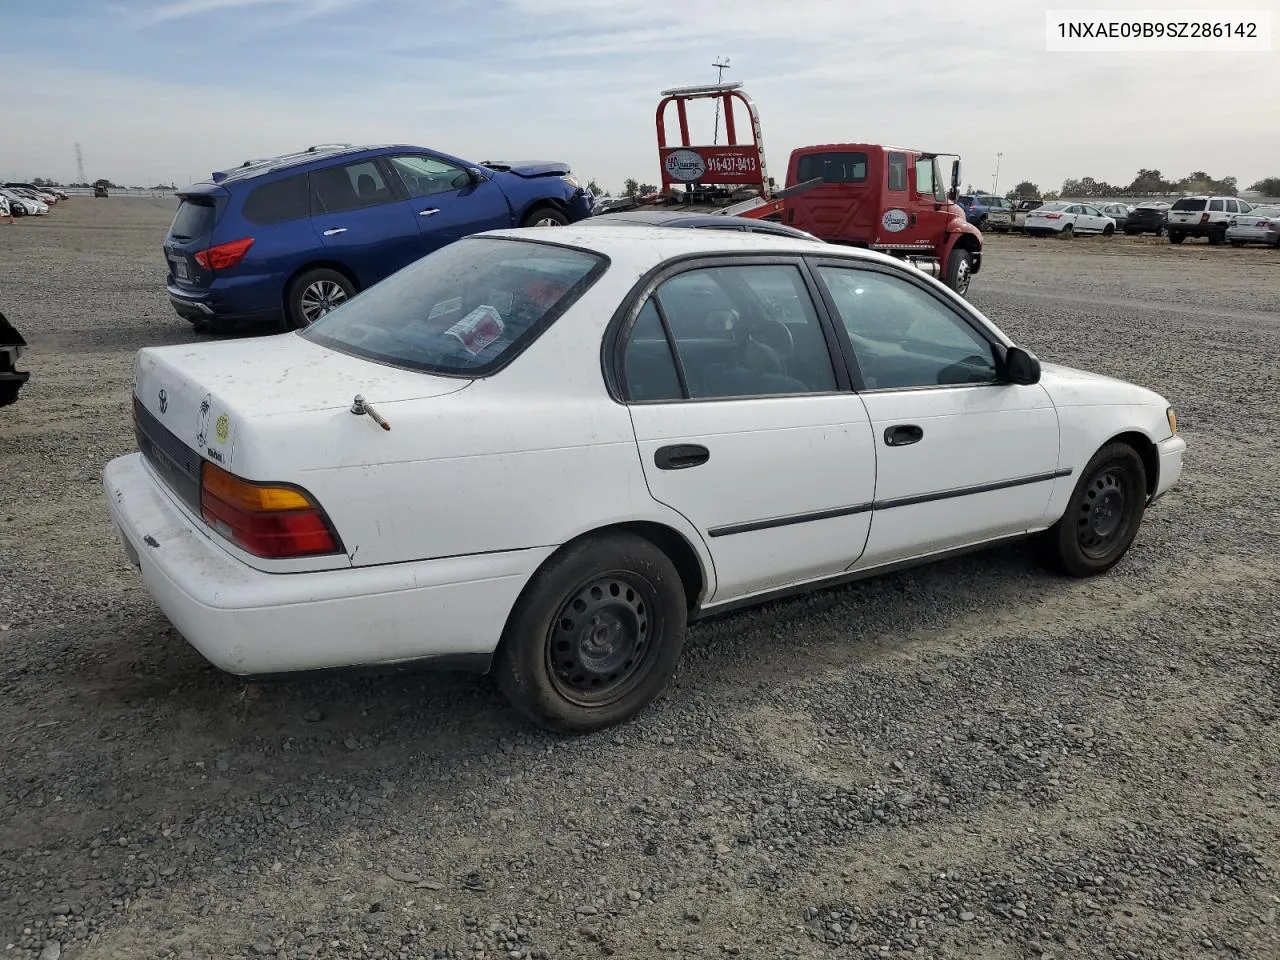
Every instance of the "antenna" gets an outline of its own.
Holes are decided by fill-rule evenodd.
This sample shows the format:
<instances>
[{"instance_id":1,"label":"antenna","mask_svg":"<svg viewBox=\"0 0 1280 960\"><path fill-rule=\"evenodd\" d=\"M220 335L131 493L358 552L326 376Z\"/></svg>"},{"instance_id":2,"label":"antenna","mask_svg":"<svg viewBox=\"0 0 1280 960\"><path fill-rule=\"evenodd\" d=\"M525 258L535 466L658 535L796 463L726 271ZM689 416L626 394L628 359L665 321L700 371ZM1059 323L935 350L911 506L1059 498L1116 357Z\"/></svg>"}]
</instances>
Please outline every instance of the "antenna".
<instances>
[{"instance_id":1,"label":"antenna","mask_svg":"<svg viewBox=\"0 0 1280 960\"><path fill-rule=\"evenodd\" d=\"M78 182L82 184L87 182L85 177L83 156L81 144L77 142L74 146L78 175Z\"/></svg>"},{"instance_id":2,"label":"antenna","mask_svg":"<svg viewBox=\"0 0 1280 960\"><path fill-rule=\"evenodd\" d=\"M713 62L712 66L718 70L718 84L723 83L723 72L730 67L730 58L726 57L720 57ZM720 98L716 98L715 121L715 129L713 137L713 145L718 144L718 130L720 115Z\"/></svg>"}]
</instances>

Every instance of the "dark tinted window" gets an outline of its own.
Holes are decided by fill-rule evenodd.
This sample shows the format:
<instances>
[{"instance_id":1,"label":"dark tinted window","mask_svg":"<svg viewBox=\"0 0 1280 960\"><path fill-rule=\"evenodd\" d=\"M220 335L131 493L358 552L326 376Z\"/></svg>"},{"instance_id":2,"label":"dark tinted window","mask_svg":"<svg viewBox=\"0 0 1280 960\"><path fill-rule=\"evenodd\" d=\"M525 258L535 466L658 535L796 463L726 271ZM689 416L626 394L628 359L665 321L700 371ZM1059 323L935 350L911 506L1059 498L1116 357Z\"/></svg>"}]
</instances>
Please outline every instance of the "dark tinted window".
<instances>
[{"instance_id":1,"label":"dark tinted window","mask_svg":"<svg viewBox=\"0 0 1280 960\"><path fill-rule=\"evenodd\" d=\"M1209 202L1209 211L1223 211L1224 203L1222 199L1214 199Z\"/></svg>"},{"instance_id":2,"label":"dark tinted window","mask_svg":"<svg viewBox=\"0 0 1280 960\"><path fill-rule=\"evenodd\" d=\"M351 299L308 327L302 336L340 351L411 368L446 374L480 376L500 366L519 353L595 282L608 263L596 254L532 242L471 238L457 241L417 261Z\"/></svg>"},{"instance_id":3,"label":"dark tinted window","mask_svg":"<svg viewBox=\"0 0 1280 960\"><path fill-rule=\"evenodd\" d=\"M893 389L995 382L997 378L992 346L960 316L925 291L903 279L878 272L851 268L819 267L819 271L830 292L848 334L867 389Z\"/></svg>"},{"instance_id":4,"label":"dark tinted window","mask_svg":"<svg viewBox=\"0 0 1280 960\"><path fill-rule=\"evenodd\" d=\"M334 213L382 204L396 198L385 181L377 164L372 159L358 163L330 167L311 172L311 185L317 201L317 212Z\"/></svg>"},{"instance_id":5,"label":"dark tinted window","mask_svg":"<svg viewBox=\"0 0 1280 960\"><path fill-rule=\"evenodd\" d=\"M887 189L891 191L905 191L907 187L907 159L904 153L889 153L887 159Z\"/></svg>"},{"instance_id":6,"label":"dark tinted window","mask_svg":"<svg viewBox=\"0 0 1280 960\"><path fill-rule=\"evenodd\" d=\"M624 357L624 372L626 392L629 399L636 401L677 400L683 396L673 358L654 301L650 298L641 310L632 329Z\"/></svg>"},{"instance_id":7,"label":"dark tinted window","mask_svg":"<svg viewBox=\"0 0 1280 960\"><path fill-rule=\"evenodd\" d=\"M245 218L256 224L272 224L306 217L310 214L307 179L305 174L292 176L254 188L246 199L243 210Z\"/></svg>"},{"instance_id":8,"label":"dark tinted window","mask_svg":"<svg viewBox=\"0 0 1280 960\"><path fill-rule=\"evenodd\" d=\"M833 391L837 388L830 355L816 312L799 269L785 264L697 269L667 280L655 294L672 332L691 398L747 397Z\"/></svg>"},{"instance_id":9,"label":"dark tinted window","mask_svg":"<svg viewBox=\"0 0 1280 960\"><path fill-rule=\"evenodd\" d=\"M212 232L216 217L216 211L213 201L200 198L189 198L181 201L170 229L170 236L176 239L192 239L205 236Z\"/></svg>"},{"instance_id":10,"label":"dark tinted window","mask_svg":"<svg viewBox=\"0 0 1280 960\"><path fill-rule=\"evenodd\" d=\"M1182 198L1174 202L1172 209L1176 210L1197 211L1205 210L1206 200L1202 198Z\"/></svg>"},{"instance_id":11,"label":"dark tinted window","mask_svg":"<svg viewBox=\"0 0 1280 960\"><path fill-rule=\"evenodd\" d=\"M846 183L865 182L867 175L867 154L862 152L834 152L807 155L800 158L798 166L798 181L803 182L821 177L826 183Z\"/></svg>"}]
</instances>

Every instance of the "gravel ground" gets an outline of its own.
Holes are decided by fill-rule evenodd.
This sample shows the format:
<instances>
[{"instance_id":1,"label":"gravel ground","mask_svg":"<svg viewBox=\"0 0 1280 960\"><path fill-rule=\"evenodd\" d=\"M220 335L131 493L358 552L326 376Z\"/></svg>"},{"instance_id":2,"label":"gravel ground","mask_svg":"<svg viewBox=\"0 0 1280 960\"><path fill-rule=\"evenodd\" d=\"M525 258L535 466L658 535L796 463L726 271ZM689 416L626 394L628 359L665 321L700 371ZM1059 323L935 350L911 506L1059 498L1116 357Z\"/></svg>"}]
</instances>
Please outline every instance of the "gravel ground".
<instances>
[{"instance_id":1,"label":"gravel ground","mask_svg":"<svg viewBox=\"0 0 1280 960\"><path fill-rule=\"evenodd\" d=\"M196 339L165 303L159 249L172 209L166 201L75 199L46 218L0 227L0 307L30 339L31 384L0 416L0 936L4 958L159 957L793 957L1082 958L1280 957L1280 625L1278 621L1280 253L1139 240L992 238L972 299L1038 355L1154 385L1176 403L1190 447L1183 484L1152 511L1130 556L1106 578L1077 583L1041 573L1023 546L998 550L708 622L693 629L681 672L667 694L635 722L598 736L561 740L518 723L486 678L437 675L245 685L208 667L153 607L114 539L98 482L106 460L133 447L127 407L136 348Z\"/></svg>"}]
</instances>

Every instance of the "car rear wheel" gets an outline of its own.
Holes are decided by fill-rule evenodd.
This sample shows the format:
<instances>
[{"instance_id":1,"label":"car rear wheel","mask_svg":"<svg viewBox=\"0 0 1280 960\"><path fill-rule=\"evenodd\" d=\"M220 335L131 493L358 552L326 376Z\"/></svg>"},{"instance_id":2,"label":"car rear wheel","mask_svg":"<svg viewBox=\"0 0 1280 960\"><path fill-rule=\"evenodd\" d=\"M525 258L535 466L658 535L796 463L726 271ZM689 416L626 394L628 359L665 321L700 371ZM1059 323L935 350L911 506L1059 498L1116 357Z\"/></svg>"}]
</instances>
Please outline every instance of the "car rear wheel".
<instances>
[{"instance_id":1,"label":"car rear wheel","mask_svg":"<svg viewBox=\"0 0 1280 960\"><path fill-rule=\"evenodd\" d=\"M1060 232L1060 237L1064 239L1071 239L1074 235L1073 224L1065 224Z\"/></svg>"},{"instance_id":2,"label":"car rear wheel","mask_svg":"<svg viewBox=\"0 0 1280 960\"><path fill-rule=\"evenodd\" d=\"M1116 442L1104 446L1091 460L1084 470L1061 519L1041 536L1042 556L1050 566L1070 576L1085 577L1103 573L1120 561L1135 539L1145 512L1147 492L1146 472L1142 459L1134 448L1126 443Z\"/></svg>"},{"instance_id":3,"label":"car rear wheel","mask_svg":"<svg viewBox=\"0 0 1280 960\"><path fill-rule=\"evenodd\" d=\"M532 210L527 214L522 222L522 226L529 227L550 227L566 225L569 223L568 218L563 211L551 206L541 206Z\"/></svg>"},{"instance_id":4,"label":"car rear wheel","mask_svg":"<svg viewBox=\"0 0 1280 960\"><path fill-rule=\"evenodd\" d=\"M968 250L956 248L949 253L945 278L946 285L962 296L966 295L970 285L972 276L972 259Z\"/></svg>"},{"instance_id":5,"label":"car rear wheel","mask_svg":"<svg viewBox=\"0 0 1280 960\"><path fill-rule=\"evenodd\" d=\"M296 278L290 286L287 301L287 325L289 329L302 329L313 323L335 308L351 298L355 293L354 285L345 275L329 268L317 268L305 272Z\"/></svg>"},{"instance_id":6,"label":"car rear wheel","mask_svg":"<svg viewBox=\"0 0 1280 960\"><path fill-rule=\"evenodd\" d=\"M494 671L497 684L517 711L542 727L561 733L586 733L629 720L659 694L675 671L686 631L687 611L684 587L673 562L652 542L627 532L590 536L565 548L535 574L511 612L496 656Z\"/></svg>"},{"instance_id":7,"label":"car rear wheel","mask_svg":"<svg viewBox=\"0 0 1280 960\"><path fill-rule=\"evenodd\" d=\"M1185 238L1185 234L1177 231L1170 230L1168 234L1168 239L1171 244L1181 244Z\"/></svg>"},{"instance_id":8,"label":"car rear wheel","mask_svg":"<svg viewBox=\"0 0 1280 960\"><path fill-rule=\"evenodd\" d=\"M1102 232L1103 236L1108 237L1112 236L1115 232L1115 228L1110 224L1106 224Z\"/></svg>"}]
</instances>

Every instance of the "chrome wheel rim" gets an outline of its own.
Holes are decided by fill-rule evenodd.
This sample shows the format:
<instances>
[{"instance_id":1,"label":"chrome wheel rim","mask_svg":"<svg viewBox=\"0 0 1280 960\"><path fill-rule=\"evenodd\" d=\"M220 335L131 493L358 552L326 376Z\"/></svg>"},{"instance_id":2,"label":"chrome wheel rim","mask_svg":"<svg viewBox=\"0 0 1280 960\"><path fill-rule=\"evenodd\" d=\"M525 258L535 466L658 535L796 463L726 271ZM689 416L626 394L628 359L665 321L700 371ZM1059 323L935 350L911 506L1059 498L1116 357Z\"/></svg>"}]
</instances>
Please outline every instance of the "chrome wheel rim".
<instances>
[{"instance_id":1,"label":"chrome wheel rim","mask_svg":"<svg viewBox=\"0 0 1280 960\"><path fill-rule=\"evenodd\" d=\"M559 221L552 217L547 216L538 219L534 221L533 226L538 227L557 227L562 225Z\"/></svg>"},{"instance_id":2,"label":"chrome wheel rim","mask_svg":"<svg viewBox=\"0 0 1280 960\"><path fill-rule=\"evenodd\" d=\"M311 324L322 317L348 299L347 291L336 281L328 280L317 280L308 286L303 292L300 303L301 312L306 323Z\"/></svg>"},{"instance_id":3,"label":"chrome wheel rim","mask_svg":"<svg viewBox=\"0 0 1280 960\"><path fill-rule=\"evenodd\" d=\"M955 287L956 292L960 294L966 293L970 284L972 271L971 266L968 260L962 260L958 267L956 276Z\"/></svg>"},{"instance_id":4,"label":"chrome wheel rim","mask_svg":"<svg viewBox=\"0 0 1280 960\"><path fill-rule=\"evenodd\" d=\"M546 661L551 682L561 696L578 706L597 707L612 703L630 691L646 675L656 653L655 638L660 620L656 593L644 577L621 571L597 576L572 593L553 620L546 639Z\"/></svg>"}]
</instances>

